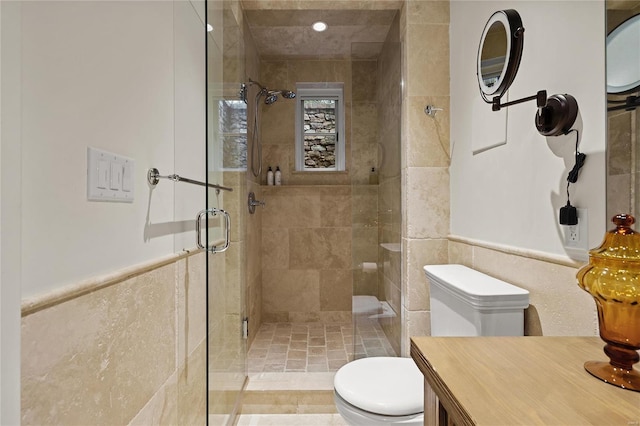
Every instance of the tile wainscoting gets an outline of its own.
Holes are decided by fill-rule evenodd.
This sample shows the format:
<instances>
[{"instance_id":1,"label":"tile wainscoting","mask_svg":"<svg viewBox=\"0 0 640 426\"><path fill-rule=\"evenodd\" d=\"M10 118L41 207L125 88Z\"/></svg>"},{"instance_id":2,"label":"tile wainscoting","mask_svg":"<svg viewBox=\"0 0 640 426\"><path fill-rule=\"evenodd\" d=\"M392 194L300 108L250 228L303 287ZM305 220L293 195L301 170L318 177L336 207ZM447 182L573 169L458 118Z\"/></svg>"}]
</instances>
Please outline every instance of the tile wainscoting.
<instances>
[{"instance_id":1,"label":"tile wainscoting","mask_svg":"<svg viewBox=\"0 0 640 426\"><path fill-rule=\"evenodd\" d=\"M21 407L22 424L206 424L206 365L205 312L206 308L205 283L205 252L185 252L90 280L33 300L25 300L22 307L21 354Z\"/></svg>"},{"instance_id":2,"label":"tile wainscoting","mask_svg":"<svg viewBox=\"0 0 640 426\"><path fill-rule=\"evenodd\" d=\"M456 236L449 236L449 263L459 263L526 289L530 292L530 306L525 312L525 335L561 336L580 335L598 335L598 327L596 307L591 296L578 287L575 274L583 264L566 257L479 241Z\"/></svg>"}]
</instances>

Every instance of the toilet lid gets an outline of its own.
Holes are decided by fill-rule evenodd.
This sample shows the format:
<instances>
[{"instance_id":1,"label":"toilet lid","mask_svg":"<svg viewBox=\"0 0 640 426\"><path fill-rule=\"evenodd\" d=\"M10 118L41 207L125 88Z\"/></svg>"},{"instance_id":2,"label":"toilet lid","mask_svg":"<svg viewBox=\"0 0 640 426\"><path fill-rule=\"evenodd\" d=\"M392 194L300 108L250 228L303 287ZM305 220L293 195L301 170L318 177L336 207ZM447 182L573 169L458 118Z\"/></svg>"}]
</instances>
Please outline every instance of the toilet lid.
<instances>
[{"instance_id":1,"label":"toilet lid","mask_svg":"<svg viewBox=\"0 0 640 426\"><path fill-rule=\"evenodd\" d=\"M334 382L335 391L347 402L354 406L363 410L378 414L394 416L401 416L420 413L424 411L423 391L423 376L411 358L383 357L372 357L357 360L349 363L340 368L335 375Z\"/></svg>"}]
</instances>

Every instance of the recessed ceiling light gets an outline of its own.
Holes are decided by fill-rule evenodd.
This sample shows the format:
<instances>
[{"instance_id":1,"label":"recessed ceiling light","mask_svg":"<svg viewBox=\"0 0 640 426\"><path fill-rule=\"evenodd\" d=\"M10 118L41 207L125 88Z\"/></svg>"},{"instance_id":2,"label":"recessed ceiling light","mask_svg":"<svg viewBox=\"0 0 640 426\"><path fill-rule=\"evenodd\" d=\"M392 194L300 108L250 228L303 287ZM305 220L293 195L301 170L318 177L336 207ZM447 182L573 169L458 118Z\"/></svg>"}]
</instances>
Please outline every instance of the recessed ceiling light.
<instances>
[{"instance_id":1,"label":"recessed ceiling light","mask_svg":"<svg viewBox=\"0 0 640 426\"><path fill-rule=\"evenodd\" d=\"M319 22L315 22L312 26L313 30L318 31L316 32L321 32L326 30L328 26L327 25L327 24L321 21L317 21Z\"/></svg>"},{"instance_id":2,"label":"recessed ceiling light","mask_svg":"<svg viewBox=\"0 0 640 426\"><path fill-rule=\"evenodd\" d=\"M209 32L213 31L213 26L211 24L207 24L207 31Z\"/></svg>"}]
</instances>

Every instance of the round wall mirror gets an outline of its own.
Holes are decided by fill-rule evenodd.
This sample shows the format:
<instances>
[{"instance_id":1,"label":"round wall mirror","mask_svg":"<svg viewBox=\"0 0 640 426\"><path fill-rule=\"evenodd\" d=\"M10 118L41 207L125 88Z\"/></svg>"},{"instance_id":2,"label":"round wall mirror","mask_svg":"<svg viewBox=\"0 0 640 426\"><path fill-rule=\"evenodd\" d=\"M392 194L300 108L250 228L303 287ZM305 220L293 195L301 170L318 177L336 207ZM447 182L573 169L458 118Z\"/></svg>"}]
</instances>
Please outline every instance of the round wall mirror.
<instances>
[{"instance_id":1,"label":"round wall mirror","mask_svg":"<svg viewBox=\"0 0 640 426\"><path fill-rule=\"evenodd\" d=\"M516 10L509 9L496 12L488 19L482 34L477 57L477 77L482 96L485 101L491 103L495 97L502 97L513 81L517 72L520 62L523 48L524 30L520 16Z\"/></svg>"},{"instance_id":2,"label":"round wall mirror","mask_svg":"<svg viewBox=\"0 0 640 426\"><path fill-rule=\"evenodd\" d=\"M609 33L606 39L607 65L607 92L610 94L622 94L636 92L640 89L640 15L636 15L623 22Z\"/></svg>"}]
</instances>

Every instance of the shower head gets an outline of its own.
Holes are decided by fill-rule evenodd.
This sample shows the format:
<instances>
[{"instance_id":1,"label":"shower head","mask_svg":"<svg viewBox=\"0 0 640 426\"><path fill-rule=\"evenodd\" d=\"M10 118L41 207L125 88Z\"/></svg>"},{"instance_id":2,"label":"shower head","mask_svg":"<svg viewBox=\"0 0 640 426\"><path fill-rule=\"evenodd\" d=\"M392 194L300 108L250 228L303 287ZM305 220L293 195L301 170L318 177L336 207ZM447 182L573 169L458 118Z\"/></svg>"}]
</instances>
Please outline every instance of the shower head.
<instances>
[{"instance_id":1,"label":"shower head","mask_svg":"<svg viewBox=\"0 0 640 426\"><path fill-rule=\"evenodd\" d=\"M269 92L271 93L268 93L265 99L265 104L268 105L272 104L277 101L278 97L277 98L277 93Z\"/></svg>"},{"instance_id":2,"label":"shower head","mask_svg":"<svg viewBox=\"0 0 640 426\"><path fill-rule=\"evenodd\" d=\"M246 101L246 88L250 85L255 85L260 89L256 95L256 104L262 96L265 96L264 104L268 105L272 104L277 101L279 95L286 99L294 99L296 96L295 92L287 90L272 90L267 88L263 86L258 82L249 79L249 82L247 84L243 84L241 92L242 99Z\"/></svg>"},{"instance_id":3,"label":"shower head","mask_svg":"<svg viewBox=\"0 0 640 426\"><path fill-rule=\"evenodd\" d=\"M265 104L269 105L277 101L278 100L278 96L280 95L284 98L289 99L293 99L297 95L293 92L286 90L268 90L267 88L266 93Z\"/></svg>"}]
</instances>

